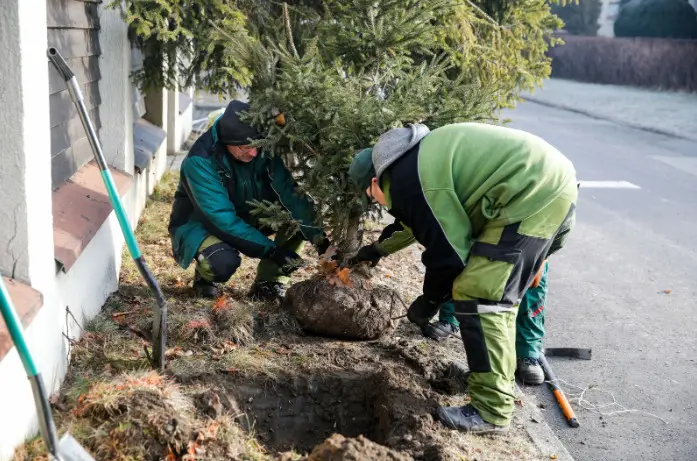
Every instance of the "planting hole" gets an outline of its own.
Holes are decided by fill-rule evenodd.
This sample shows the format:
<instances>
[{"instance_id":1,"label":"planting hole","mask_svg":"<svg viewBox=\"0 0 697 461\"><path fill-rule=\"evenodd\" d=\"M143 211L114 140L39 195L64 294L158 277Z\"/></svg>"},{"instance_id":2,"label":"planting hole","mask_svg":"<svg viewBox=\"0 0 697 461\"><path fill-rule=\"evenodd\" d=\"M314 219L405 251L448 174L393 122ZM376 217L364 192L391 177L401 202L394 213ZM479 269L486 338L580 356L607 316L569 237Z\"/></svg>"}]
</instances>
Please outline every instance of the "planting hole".
<instances>
[{"instance_id":1,"label":"planting hole","mask_svg":"<svg viewBox=\"0 0 697 461\"><path fill-rule=\"evenodd\" d=\"M300 452L307 452L335 432L348 437L364 436L374 440L377 420L374 405L377 396L375 375L344 372L327 372L320 375L298 376L281 376L278 380L259 382L246 379L234 380L227 385L229 396L235 398L240 408L247 416L238 420L270 450L281 452L294 449Z\"/></svg>"}]
</instances>

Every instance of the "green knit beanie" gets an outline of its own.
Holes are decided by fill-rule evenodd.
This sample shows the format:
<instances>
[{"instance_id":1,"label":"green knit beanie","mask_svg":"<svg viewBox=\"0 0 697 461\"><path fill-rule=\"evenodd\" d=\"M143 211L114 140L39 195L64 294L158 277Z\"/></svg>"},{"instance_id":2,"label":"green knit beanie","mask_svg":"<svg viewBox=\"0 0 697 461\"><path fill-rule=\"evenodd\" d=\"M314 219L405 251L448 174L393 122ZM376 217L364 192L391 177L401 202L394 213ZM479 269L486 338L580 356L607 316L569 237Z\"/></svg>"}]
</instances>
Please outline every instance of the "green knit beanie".
<instances>
[{"instance_id":1,"label":"green knit beanie","mask_svg":"<svg viewBox=\"0 0 697 461\"><path fill-rule=\"evenodd\" d=\"M349 168L349 176L354 183L358 186L361 191L365 191L370 186L372 179L376 174L372 159L372 148L367 148L358 152L355 156Z\"/></svg>"}]
</instances>

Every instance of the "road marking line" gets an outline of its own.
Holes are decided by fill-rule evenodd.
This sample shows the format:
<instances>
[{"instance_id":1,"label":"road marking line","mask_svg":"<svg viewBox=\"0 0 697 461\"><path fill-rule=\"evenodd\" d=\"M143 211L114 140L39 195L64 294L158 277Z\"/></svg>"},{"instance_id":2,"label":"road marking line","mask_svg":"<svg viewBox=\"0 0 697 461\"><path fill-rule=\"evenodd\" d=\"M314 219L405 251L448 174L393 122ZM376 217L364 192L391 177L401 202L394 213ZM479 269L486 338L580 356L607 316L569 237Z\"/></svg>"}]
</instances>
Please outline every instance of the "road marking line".
<instances>
[{"instance_id":1,"label":"road marking line","mask_svg":"<svg viewBox=\"0 0 697 461\"><path fill-rule=\"evenodd\" d=\"M579 181L581 188L599 188L622 189L640 189L640 187L630 182L626 181L583 181Z\"/></svg>"}]
</instances>

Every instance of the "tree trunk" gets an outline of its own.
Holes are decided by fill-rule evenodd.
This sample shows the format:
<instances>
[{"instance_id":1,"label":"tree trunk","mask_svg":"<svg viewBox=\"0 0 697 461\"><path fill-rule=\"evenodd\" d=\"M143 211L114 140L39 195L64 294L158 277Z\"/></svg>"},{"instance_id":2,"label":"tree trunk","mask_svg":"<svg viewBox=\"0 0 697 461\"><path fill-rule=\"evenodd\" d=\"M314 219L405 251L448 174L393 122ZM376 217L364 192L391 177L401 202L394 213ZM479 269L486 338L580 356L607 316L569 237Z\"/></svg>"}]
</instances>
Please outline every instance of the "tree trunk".
<instances>
[{"instance_id":1,"label":"tree trunk","mask_svg":"<svg viewBox=\"0 0 697 461\"><path fill-rule=\"evenodd\" d=\"M346 235L346 240L344 244L344 254L352 254L358 251L361 245L362 235L360 231L361 218L362 214L359 209L355 209L349 214Z\"/></svg>"}]
</instances>

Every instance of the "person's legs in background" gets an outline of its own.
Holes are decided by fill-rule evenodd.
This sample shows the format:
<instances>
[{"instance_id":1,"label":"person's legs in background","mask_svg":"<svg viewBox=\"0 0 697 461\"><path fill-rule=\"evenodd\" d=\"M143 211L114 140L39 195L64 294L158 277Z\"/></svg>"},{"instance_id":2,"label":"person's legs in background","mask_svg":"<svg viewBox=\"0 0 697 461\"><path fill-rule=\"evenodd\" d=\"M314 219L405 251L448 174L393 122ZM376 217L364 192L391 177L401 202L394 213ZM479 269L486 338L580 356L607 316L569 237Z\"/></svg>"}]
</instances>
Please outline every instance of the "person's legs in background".
<instances>
[{"instance_id":1,"label":"person's legs in background","mask_svg":"<svg viewBox=\"0 0 697 461\"><path fill-rule=\"evenodd\" d=\"M544 373L538 361L539 356L543 351L543 342L545 334L544 324L546 305L548 269L548 262L545 262L540 272L526 292L520 304L516 320L516 339L517 373L523 384L538 385L544 383Z\"/></svg>"},{"instance_id":2,"label":"person's legs in background","mask_svg":"<svg viewBox=\"0 0 697 461\"><path fill-rule=\"evenodd\" d=\"M259 300L270 301L281 298L285 295L285 290L290 278L284 274L280 267L274 262L269 259L262 259L258 265L256 278L249 294L251 298ZM281 228L276 234L274 241L277 246L285 248L299 254L304 245L304 239L301 233L297 232L292 234Z\"/></svg>"},{"instance_id":3,"label":"person's legs in background","mask_svg":"<svg viewBox=\"0 0 697 461\"><path fill-rule=\"evenodd\" d=\"M451 300L442 304L439 308L439 320L435 322L427 324L422 330L424 335L434 340L439 341L446 340L449 336L458 334L460 325L455 315L455 307L453 301Z\"/></svg>"}]
</instances>

